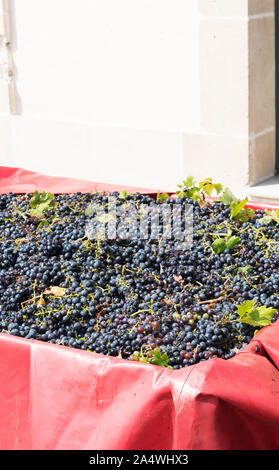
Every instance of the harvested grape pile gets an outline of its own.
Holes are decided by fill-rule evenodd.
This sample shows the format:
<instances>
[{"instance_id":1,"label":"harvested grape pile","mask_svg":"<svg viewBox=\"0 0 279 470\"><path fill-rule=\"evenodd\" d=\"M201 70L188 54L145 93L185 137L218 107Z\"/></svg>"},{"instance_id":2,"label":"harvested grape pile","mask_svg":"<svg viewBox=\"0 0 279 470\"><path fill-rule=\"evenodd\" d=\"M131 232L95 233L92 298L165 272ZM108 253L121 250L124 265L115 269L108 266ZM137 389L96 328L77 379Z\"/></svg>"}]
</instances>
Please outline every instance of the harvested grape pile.
<instances>
[{"instance_id":1,"label":"harvested grape pile","mask_svg":"<svg viewBox=\"0 0 279 470\"><path fill-rule=\"evenodd\" d=\"M17 195L12 193L0 196L0 330L11 335L44 341L130 360L141 361L177 369L216 357L229 359L245 346L262 327L276 321L279 309L279 216L277 212L254 211L243 208L246 201L238 201L228 190L212 184L210 179L197 185L192 179L181 186L176 199L158 193L157 199L138 194L112 193L117 203L144 204L154 208L163 203L172 208L178 203L184 212L191 206L193 213L193 243L190 250L175 250L170 239L166 245L156 239L143 240L138 238L128 240L89 239L86 228L92 216L88 207L95 203L107 205L108 194L67 194L54 196L48 193ZM218 201L207 200L214 189L221 196Z\"/></svg>"}]
</instances>

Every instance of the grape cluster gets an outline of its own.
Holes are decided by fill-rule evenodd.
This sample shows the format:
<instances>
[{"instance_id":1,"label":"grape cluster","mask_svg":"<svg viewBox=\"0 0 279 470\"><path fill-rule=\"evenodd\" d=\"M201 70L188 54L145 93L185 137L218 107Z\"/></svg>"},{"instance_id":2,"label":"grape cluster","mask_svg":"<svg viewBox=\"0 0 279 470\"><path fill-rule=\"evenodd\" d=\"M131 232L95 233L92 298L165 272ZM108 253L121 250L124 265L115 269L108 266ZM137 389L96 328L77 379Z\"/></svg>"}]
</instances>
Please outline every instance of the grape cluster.
<instances>
[{"instance_id":1,"label":"grape cluster","mask_svg":"<svg viewBox=\"0 0 279 470\"><path fill-rule=\"evenodd\" d=\"M108 194L64 194L55 196L56 207L46 212L47 225L41 225L40 220L30 214L30 194L20 195L12 193L0 196L0 331L8 334L57 344L130 360L150 360L155 349L168 356L168 366L177 369L216 357L229 359L249 343L259 328L240 322L237 313L239 304L248 300L254 300L256 304L279 309L279 237L278 224L259 223L265 212L256 210L254 217L245 223L232 222L229 210L223 203L201 204L185 197L165 200L171 209L179 204L183 212L193 210L193 242L189 250L178 250L173 239L164 242L156 237L146 240L136 236L126 239L118 238L90 239L87 232L88 223L93 216L86 209L97 203L105 206L108 201ZM240 244L217 255L212 249L212 242L216 236L224 234L229 226L232 233L240 237ZM125 196L125 201L135 205L144 204L154 209L161 203L153 198L137 193ZM123 198L116 192L112 194L118 205L123 204ZM277 319L276 313L272 321Z\"/></svg>"}]
</instances>

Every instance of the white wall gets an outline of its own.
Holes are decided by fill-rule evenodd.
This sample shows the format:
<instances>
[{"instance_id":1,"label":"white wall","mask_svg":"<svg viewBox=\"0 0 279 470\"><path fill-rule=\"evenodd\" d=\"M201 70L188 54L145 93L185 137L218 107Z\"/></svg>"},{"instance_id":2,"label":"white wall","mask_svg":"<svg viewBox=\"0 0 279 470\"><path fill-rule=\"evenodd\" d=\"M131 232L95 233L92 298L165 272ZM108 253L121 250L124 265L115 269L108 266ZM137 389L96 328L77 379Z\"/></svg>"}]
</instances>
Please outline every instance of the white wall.
<instances>
[{"instance_id":1,"label":"white wall","mask_svg":"<svg viewBox=\"0 0 279 470\"><path fill-rule=\"evenodd\" d=\"M10 7L12 38L12 52L16 84L16 105L17 115L9 116L4 112L0 117L2 124L10 129L7 133L9 152L2 159L8 159L11 164L51 174L57 174L101 181L166 189L174 189L183 178L183 132L196 132L199 126L200 117L199 32L199 14L196 0L45 0L11 0Z\"/></svg>"},{"instance_id":2,"label":"white wall","mask_svg":"<svg viewBox=\"0 0 279 470\"><path fill-rule=\"evenodd\" d=\"M197 179L210 177L228 186L241 197L249 191L249 186L270 177L275 170L275 61L274 0L138 0L0 0L0 164L19 166L49 174L71 176L98 181L174 190L184 177L192 173ZM7 5L11 24L10 44L5 11ZM15 79L8 85L9 69Z\"/></svg>"}]
</instances>

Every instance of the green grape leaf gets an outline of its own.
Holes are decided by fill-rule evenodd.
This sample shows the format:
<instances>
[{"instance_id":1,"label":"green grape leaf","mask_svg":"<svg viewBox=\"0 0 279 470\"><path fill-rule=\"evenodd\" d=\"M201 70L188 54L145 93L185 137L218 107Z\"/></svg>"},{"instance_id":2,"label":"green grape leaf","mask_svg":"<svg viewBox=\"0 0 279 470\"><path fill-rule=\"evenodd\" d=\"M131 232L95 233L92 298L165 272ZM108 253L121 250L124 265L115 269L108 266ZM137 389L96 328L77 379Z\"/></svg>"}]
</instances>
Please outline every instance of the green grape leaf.
<instances>
[{"instance_id":1,"label":"green grape leaf","mask_svg":"<svg viewBox=\"0 0 279 470\"><path fill-rule=\"evenodd\" d=\"M226 244L226 248L229 248L227 249L232 250L236 244L237 244L242 240L237 236L232 236L227 240Z\"/></svg>"},{"instance_id":2,"label":"green grape leaf","mask_svg":"<svg viewBox=\"0 0 279 470\"><path fill-rule=\"evenodd\" d=\"M195 187L190 189L189 188L187 197L189 197L193 199L195 201L199 201L197 200L201 199L200 189Z\"/></svg>"},{"instance_id":3,"label":"green grape leaf","mask_svg":"<svg viewBox=\"0 0 279 470\"><path fill-rule=\"evenodd\" d=\"M120 190L119 197L121 199L125 199L127 195L127 191L126 190L122 190L121 192Z\"/></svg>"},{"instance_id":4,"label":"green grape leaf","mask_svg":"<svg viewBox=\"0 0 279 470\"><path fill-rule=\"evenodd\" d=\"M245 323L254 326L261 326L261 327L270 325L271 323L270 318L261 316L256 308L249 316L247 315L242 317L240 321L243 323Z\"/></svg>"},{"instance_id":5,"label":"green grape leaf","mask_svg":"<svg viewBox=\"0 0 279 470\"><path fill-rule=\"evenodd\" d=\"M231 217L232 219L236 217L244 207L248 201L248 198L245 198L245 199L241 201L239 200L233 202L231 206Z\"/></svg>"},{"instance_id":6,"label":"green grape leaf","mask_svg":"<svg viewBox=\"0 0 279 470\"><path fill-rule=\"evenodd\" d=\"M241 305L238 306L238 314L241 318L242 317L247 314L248 314L253 311L254 305L254 301L252 300L251 300L243 302Z\"/></svg>"},{"instance_id":7,"label":"green grape leaf","mask_svg":"<svg viewBox=\"0 0 279 470\"><path fill-rule=\"evenodd\" d=\"M164 203L168 198L169 200L169 194L165 193L160 193L160 192L158 189L157 196L157 201L161 203Z\"/></svg>"},{"instance_id":8,"label":"green grape leaf","mask_svg":"<svg viewBox=\"0 0 279 470\"><path fill-rule=\"evenodd\" d=\"M247 209L243 209L237 214L236 219L241 222L247 222L249 219L254 217L255 212L254 210L250 208L245 208Z\"/></svg>"},{"instance_id":9,"label":"green grape leaf","mask_svg":"<svg viewBox=\"0 0 279 470\"><path fill-rule=\"evenodd\" d=\"M215 190L218 195L222 190L223 188L222 184L218 183L212 183L212 179L211 178L207 178L206 180L200 182L199 184L199 188L208 196L210 196L214 190Z\"/></svg>"},{"instance_id":10,"label":"green grape leaf","mask_svg":"<svg viewBox=\"0 0 279 470\"><path fill-rule=\"evenodd\" d=\"M271 307L261 306L256 308L258 310L261 317L265 317L271 319L277 311L277 310Z\"/></svg>"},{"instance_id":11,"label":"green grape leaf","mask_svg":"<svg viewBox=\"0 0 279 470\"><path fill-rule=\"evenodd\" d=\"M40 195L38 191L36 190L35 190L31 199L30 200L30 206L33 208L37 207L37 206L40 202Z\"/></svg>"},{"instance_id":12,"label":"green grape leaf","mask_svg":"<svg viewBox=\"0 0 279 470\"><path fill-rule=\"evenodd\" d=\"M184 189L188 189L196 185L196 181L193 176L189 176L185 179L187 180L182 181L182 184L180 185L178 185L178 187Z\"/></svg>"},{"instance_id":13,"label":"green grape leaf","mask_svg":"<svg viewBox=\"0 0 279 470\"><path fill-rule=\"evenodd\" d=\"M248 274L250 271L250 266L245 266L243 267L237 267L232 271L232 275L235 276L239 271L245 273L243 274Z\"/></svg>"},{"instance_id":14,"label":"green grape leaf","mask_svg":"<svg viewBox=\"0 0 279 470\"><path fill-rule=\"evenodd\" d=\"M46 193L44 190L41 194L37 191L39 190L35 190L31 199L30 200L30 207L34 209L43 204L45 204L45 207L49 206L53 206L55 202L54 199L54 195L51 193Z\"/></svg>"},{"instance_id":15,"label":"green grape leaf","mask_svg":"<svg viewBox=\"0 0 279 470\"><path fill-rule=\"evenodd\" d=\"M162 354L159 349L154 349L152 352L153 357L149 358L148 361L149 363L163 367L171 368L168 363L169 363L169 358L166 352Z\"/></svg>"},{"instance_id":16,"label":"green grape leaf","mask_svg":"<svg viewBox=\"0 0 279 470\"><path fill-rule=\"evenodd\" d=\"M222 196L220 198L220 202L227 206L231 206L233 202L236 202L237 200L237 198L236 198L228 187L226 187L223 192Z\"/></svg>"},{"instance_id":17,"label":"green grape leaf","mask_svg":"<svg viewBox=\"0 0 279 470\"><path fill-rule=\"evenodd\" d=\"M181 191L177 191L176 194L179 197L184 197L193 199L195 201L199 201L197 200L201 199L200 189L198 187L194 187Z\"/></svg>"},{"instance_id":18,"label":"green grape leaf","mask_svg":"<svg viewBox=\"0 0 279 470\"><path fill-rule=\"evenodd\" d=\"M218 238L220 239L216 239L211 245L215 253L218 254L223 253L226 248L226 243L224 239L222 238Z\"/></svg>"},{"instance_id":19,"label":"green grape leaf","mask_svg":"<svg viewBox=\"0 0 279 470\"><path fill-rule=\"evenodd\" d=\"M226 240L230 239L232 236L232 230L229 226L227 230Z\"/></svg>"},{"instance_id":20,"label":"green grape leaf","mask_svg":"<svg viewBox=\"0 0 279 470\"><path fill-rule=\"evenodd\" d=\"M223 252L227 249L232 250L235 246L237 244L240 242L240 238L236 236L231 236L226 240L222 238L219 238L214 241L211 246L216 254L219 254Z\"/></svg>"},{"instance_id":21,"label":"green grape leaf","mask_svg":"<svg viewBox=\"0 0 279 470\"><path fill-rule=\"evenodd\" d=\"M36 217L39 219L43 219L45 218L44 214L44 211L49 210L53 208L57 205L53 194L48 192L43 191L40 195L39 190L35 190L31 199L30 200L30 204L31 208L30 212L32 216Z\"/></svg>"},{"instance_id":22,"label":"green grape leaf","mask_svg":"<svg viewBox=\"0 0 279 470\"><path fill-rule=\"evenodd\" d=\"M54 197L55 196L51 193L50 193L43 191L40 196L40 200L43 204L43 202L51 201Z\"/></svg>"},{"instance_id":23,"label":"green grape leaf","mask_svg":"<svg viewBox=\"0 0 279 470\"><path fill-rule=\"evenodd\" d=\"M266 326L271 324L271 320L276 312L277 310L271 307L261 306L255 308L254 302L252 299L251 301L247 301L242 304L238 306L239 321L243 323L249 324L253 326Z\"/></svg>"}]
</instances>

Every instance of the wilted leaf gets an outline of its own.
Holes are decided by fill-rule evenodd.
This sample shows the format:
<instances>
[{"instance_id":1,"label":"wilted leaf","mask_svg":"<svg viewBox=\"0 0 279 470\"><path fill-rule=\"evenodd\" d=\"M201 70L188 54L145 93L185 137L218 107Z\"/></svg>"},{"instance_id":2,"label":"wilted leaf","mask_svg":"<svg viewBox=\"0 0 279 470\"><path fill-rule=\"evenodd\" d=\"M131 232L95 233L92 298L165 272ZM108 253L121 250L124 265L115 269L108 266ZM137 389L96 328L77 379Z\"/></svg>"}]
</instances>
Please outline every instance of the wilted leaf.
<instances>
[{"instance_id":1,"label":"wilted leaf","mask_svg":"<svg viewBox=\"0 0 279 470\"><path fill-rule=\"evenodd\" d=\"M182 276L181 275L177 276L179 275L173 275L173 279L180 284L183 284L184 282L184 280Z\"/></svg>"},{"instance_id":2,"label":"wilted leaf","mask_svg":"<svg viewBox=\"0 0 279 470\"><path fill-rule=\"evenodd\" d=\"M100 215L96 216L96 220L97 220L102 223L109 223L111 221L116 220L116 219L115 215L111 212L107 213L104 213Z\"/></svg>"},{"instance_id":3,"label":"wilted leaf","mask_svg":"<svg viewBox=\"0 0 279 470\"><path fill-rule=\"evenodd\" d=\"M272 223L273 219L271 216L267 215L268 216L265 216L257 220L258 223L262 224L266 224L268 225Z\"/></svg>"},{"instance_id":4,"label":"wilted leaf","mask_svg":"<svg viewBox=\"0 0 279 470\"><path fill-rule=\"evenodd\" d=\"M37 308L38 307L42 305L45 305L46 302L45 301L42 296L36 303Z\"/></svg>"},{"instance_id":5,"label":"wilted leaf","mask_svg":"<svg viewBox=\"0 0 279 470\"><path fill-rule=\"evenodd\" d=\"M266 214L268 214L257 221L260 223L267 224L271 224L273 221L277 223L279 223L279 211L277 210L273 210L271 211L266 211Z\"/></svg>"},{"instance_id":6,"label":"wilted leaf","mask_svg":"<svg viewBox=\"0 0 279 470\"><path fill-rule=\"evenodd\" d=\"M64 288L57 286L53 286L51 287L50 287L43 292L44 295L64 296L65 294L66 288Z\"/></svg>"}]
</instances>

